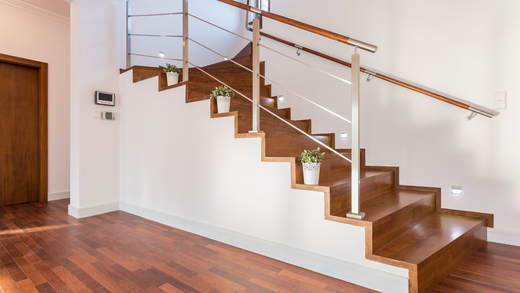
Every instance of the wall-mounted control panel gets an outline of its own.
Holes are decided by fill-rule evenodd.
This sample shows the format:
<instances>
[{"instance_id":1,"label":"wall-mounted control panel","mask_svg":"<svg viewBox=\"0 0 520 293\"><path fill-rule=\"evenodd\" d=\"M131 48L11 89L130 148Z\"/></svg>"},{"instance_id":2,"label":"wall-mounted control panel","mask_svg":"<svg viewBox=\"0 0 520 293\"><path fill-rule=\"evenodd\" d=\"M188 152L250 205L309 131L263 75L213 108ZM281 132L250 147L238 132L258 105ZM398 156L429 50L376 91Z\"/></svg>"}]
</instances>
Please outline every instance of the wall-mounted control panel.
<instances>
[{"instance_id":1,"label":"wall-mounted control panel","mask_svg":"<svg viewBox=\"0 0 520 293\"><path fill-rule=\"evenodd\" d=\"M101 112L101 118L104 120L115 120L115 113L111 112Z\"/></svg>"},{"instance_id":2,"label":"wall-mounted control panel","mask_svg":"<svg viewBox=\"0 0 520 293\"><path fill-rule=\"evenodd\" d=\"M98 91L96 91L95 94L95 104L107 106L115 106L115 94L113 93Z\"/></svg>"}]
</instances>

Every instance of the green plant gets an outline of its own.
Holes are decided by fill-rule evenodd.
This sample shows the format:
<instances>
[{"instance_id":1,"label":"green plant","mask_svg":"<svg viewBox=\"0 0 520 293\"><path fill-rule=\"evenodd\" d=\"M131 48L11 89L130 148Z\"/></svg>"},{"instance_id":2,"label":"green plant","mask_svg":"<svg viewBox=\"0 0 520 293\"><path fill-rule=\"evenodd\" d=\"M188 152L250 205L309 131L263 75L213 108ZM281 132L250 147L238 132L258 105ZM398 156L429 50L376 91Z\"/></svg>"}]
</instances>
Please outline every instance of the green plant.
<instances>
[{"instance_id":1,"label":"green plant","mask_svg":"<svg viewBox=\"0 0 520 293\"><path fill-rule=\"evenodd\" d=\"M216 98L220 96L226 96L231 98L235 95L233 91L225 86L221 85L221 86L214 88L216 89L212 91L211 98Z\"/></svg>"},{"instance_id":2,"label":"green plant","mask_svg":"<svg viewBox=\"0 0 520 293\"><path fill-rule=\"evenodd\" d=\"M318 147L317 149L313 150L304 150L301 154L299 161L303 163L321 163L325 153L320 153L320 148Z\"/></svg>"},{"instance_id":3,"label":"green plant","mask_svg":"<svg viewBox=\"0 0 520 293\"><path fill-rule=\"evenodd\" d=\"M165 73L171 72L180 73L180 69L178 68L174 65L168 64L167 62L166 67L164 70Z\"/></svg>"}]
</instances>

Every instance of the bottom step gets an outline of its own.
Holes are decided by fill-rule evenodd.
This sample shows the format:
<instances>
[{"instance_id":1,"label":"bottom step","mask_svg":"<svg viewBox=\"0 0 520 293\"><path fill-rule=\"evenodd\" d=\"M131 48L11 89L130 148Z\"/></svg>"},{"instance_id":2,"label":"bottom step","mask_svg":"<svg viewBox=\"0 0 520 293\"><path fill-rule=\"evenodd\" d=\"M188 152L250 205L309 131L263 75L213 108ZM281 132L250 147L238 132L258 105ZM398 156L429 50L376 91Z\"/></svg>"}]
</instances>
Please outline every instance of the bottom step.
<instances>
[{"instance_id":1,"label":"bottom step","mask_svg":"<svg viewBox=\"0 0 520 293\"><path fill-rule=\"evenodd\" d=\"M409 269L410 283L410 292L429 292L452 271L485 243L487 236L486 223L485 219L438 213L434 213L389 243L374 254L375 260Z\"/></svg>"}]
</instances>

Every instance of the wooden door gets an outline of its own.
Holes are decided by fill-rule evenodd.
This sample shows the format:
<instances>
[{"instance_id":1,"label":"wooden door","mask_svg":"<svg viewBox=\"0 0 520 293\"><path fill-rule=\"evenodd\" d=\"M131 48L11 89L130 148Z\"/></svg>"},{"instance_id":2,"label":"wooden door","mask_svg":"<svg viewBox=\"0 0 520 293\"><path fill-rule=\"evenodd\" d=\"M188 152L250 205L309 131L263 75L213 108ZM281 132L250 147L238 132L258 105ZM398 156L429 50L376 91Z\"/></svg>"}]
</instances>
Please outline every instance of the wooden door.
<instances>
[{"instance_id":1,"label":"wooden door","mask_svg":"<svg viewBox=\"0 0 520 293\"><path fill-rule=\"evenodd\" d=\"M46 64L0 54L0 206L35 201L46 201L47 195L47 132L46 74ZM40 77L44 72L45 78ZM45 113L41 113L44 106Z\"/></svg>"}]
</instances>

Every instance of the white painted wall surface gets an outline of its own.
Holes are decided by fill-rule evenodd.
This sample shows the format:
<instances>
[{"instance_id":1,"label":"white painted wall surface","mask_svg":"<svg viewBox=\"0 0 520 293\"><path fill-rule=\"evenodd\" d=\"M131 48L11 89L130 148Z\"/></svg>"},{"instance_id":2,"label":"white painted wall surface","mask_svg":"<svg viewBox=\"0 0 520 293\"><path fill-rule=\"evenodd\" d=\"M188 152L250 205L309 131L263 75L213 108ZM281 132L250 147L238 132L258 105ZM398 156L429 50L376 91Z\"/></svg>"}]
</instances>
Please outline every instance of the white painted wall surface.
<instances>
[{"instance_id":1,"label":"white painted wall surface","mask_svg":"<svg viewBox=\"0 0 520 293\"><path fill-rule=\"evenodd\" d=\"M320 271L337 277L385 292L407 292L407 271L366 260L364 256L364 228L324 220L324 193L290 189L290 163L262 163L260 159L261 144L260 139L234 139L234 118L210 119L209 101L185 104L185 87L157 93L157 77L133 84L131 71L121 75L121 177L121 209L202 235L319 271L319 262L331 261L322 267L330 269L333 263L341 263L342 269L335 272ZM299 253L301 257L294 258L290 256Z\"/></svg>"},{"instance_id":2,"label":"white painted wall surface","mask_svg":"<svg viewBox=\"0 0 520 293\"><path fill-rule=\"evenodd\" d=\"M191 0L188 6L189 13L219 26L225 29L240 35L244 34L244 14L238 9L214 0ZM194 18L189 17L189 32L190 38L202 44L223 55L232 57L245 46L243 39ZM182 15L170 15L168 16L140 17L131 18L131 30L133 34L153 34L182 36ZM132 52L157 57L160 50L164 52L166 58L182 59L182 38L165 38L132 36ZM156 0L131 0L131 10L133 15L183 12L182 1ZM222 61L222 57L190 41L189 46L189 59L194 65L203 66ZM137 56L133 56L132 65L157 66L170 63L182 68L182 62L150 58Z\"/></svg>"},{"instance_id":3,"label":"white painted wall surface","mask_svg":"<svg viewBox=\"0 0 520 293\"><path fill-rule=\"evenodd\" d=\"M69 214L78 217L82 217L118 209L119 193L119 105L120 101L119 88L119 69L124 63L125 1L113 0L74 0L71 4L71 185L71 203L69 207ZM95 91L103 91L116 93L116 107L99 106L94 103L94 97ZM93 117L93 112L114 111L116 115L116 121L108 121Z\"/></svg>"},{"instance_id":4,"label":"white painted wall surface","mask_svg":"<svg viewBox=\"0 0 520 293\"><path fill-rule=\"evenodd\" d=\"M520 124L520 113L518 81L520 77L520 21L517 16L520 12L520 2L512 0L498 1L415 1L411 0L331 1L326 5L309 0L272 1L271 12L279 14L379 46L377 54L360 51L363 67L419 85L469 104L491 109L493 92L508 91L508 109L500 112L498 117L490 119L479 116L469 122L464 119L470 112L374 78L370 83L362 82L361 144L367 151L368 165L400 166L402 184L441 187L443 207L495 214L495 232L491 231L489 240L504 242L499 234L518 238L520 214L520 183L516 169L520 162L520 136L517 129ZM262 49L260 58L267 61L267 76L349 118L350 114L350 87L324 75ZM313 133L336 132L337 147L350 147L350 139L343 140L338 136L341 130L350 130L350 125L328 115L273 84L273 95L284 94L286 98L280 107L292 107L293 119L313 118ZM264 18L264 31L310 48L349 61L353 48ZM300 57L296 57L296 50L263 37L262 43L297 58L350 80L349 69L303 52ZM453 197L449 191L450 185L461 185L464 189L463 196Z\"/></svg>"},{"instance_id":5,"label":"white painted wall surface","mask_svg":"<svg viewBox=\"0 0 520 293\"><path fill-rule=\"evenodd\" d=\"M50 199L67 196L70 188L69 183L69 88L69 24L11 5L6 2L0 1L0 48L0 53L48 63L49 67L48 116L48 139L49 147L48 154L49 186L48 190Z\"/></svg>"}]
</instances>

